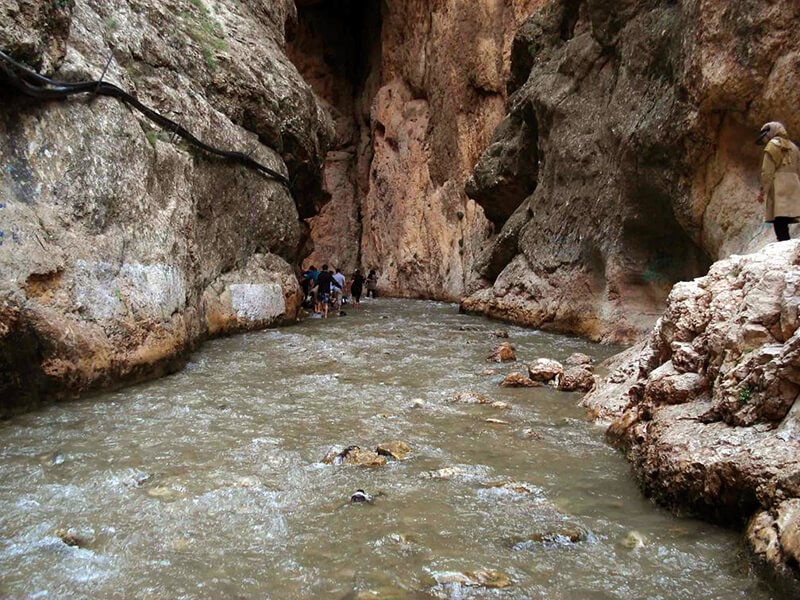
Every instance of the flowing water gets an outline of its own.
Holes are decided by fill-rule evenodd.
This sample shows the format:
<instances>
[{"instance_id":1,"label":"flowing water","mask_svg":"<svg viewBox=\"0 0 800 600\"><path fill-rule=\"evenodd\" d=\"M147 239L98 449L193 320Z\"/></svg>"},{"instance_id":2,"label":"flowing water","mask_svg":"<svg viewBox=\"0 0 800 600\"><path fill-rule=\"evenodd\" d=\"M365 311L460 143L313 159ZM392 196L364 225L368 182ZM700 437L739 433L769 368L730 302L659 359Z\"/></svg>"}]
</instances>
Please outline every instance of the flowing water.
<instances>
[{"instance_id":1,"label":"flowing water","mask_svg":"<svg viewBox=\"0 0 800 600\"><path fill-rule=\"evenodd\" d=\"M677 519L640 496L623 457L604 443L602 430L585 421L576 396L547 389L502 389L497 376L481 376L499 324L458 314L454 305L382 299L340 319L310 320L295 327L216 340L206 344L179 374L117 392L54 406L0 423L0 596L11 598L365 598L736 599L760 600L772 597L748 570L736 534L697 521ZM520 360L546 356L561 359L578 350L602 360L612 351L577 339L509 327ZM330 449L355 444L368 449L388 440L404 440L414 449L409 459L377 468L325 465L321 461ZM447 582L446 572L503 570L514 584L504 589L470 588ZM470 390L512 404L510 409L453 404L454 393ZM350 504L349 497L358 487L377 495L374 504ZM431 478L424 474L452 466L450 479ZM79 545L66 545L57 530L65 528ZM523 367L519 362L498 367L504 374ZM423 408L411 408L414 399L423 399Z\"/></svg>"}]
</instances>

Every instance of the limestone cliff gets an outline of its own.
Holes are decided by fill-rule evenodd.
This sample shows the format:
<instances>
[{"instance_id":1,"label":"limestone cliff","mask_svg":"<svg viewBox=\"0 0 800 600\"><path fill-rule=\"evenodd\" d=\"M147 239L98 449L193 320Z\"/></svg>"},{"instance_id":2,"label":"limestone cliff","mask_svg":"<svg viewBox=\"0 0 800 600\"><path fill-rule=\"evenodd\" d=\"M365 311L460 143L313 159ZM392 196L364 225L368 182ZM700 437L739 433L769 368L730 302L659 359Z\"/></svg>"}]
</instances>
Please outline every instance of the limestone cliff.
<instances>
[{"instance_id":1,"label":"limestone cliff","mask_svg":"<svg viewBox=\"0 0 800 600\"><path fill-rule=\"evenodd\" d=\"M793 0L725 2L710 0L655 2L648 0L553 0L525 21L513 43L508 113L467 183L467 193L481 205L498 230L476 267L486 287L463 302L463 308L532 326L572 331L602 341L632 341L648 330L675 282L703 274L711 260L758 248L774 237L761 223L757 197L760 154L752 139L762 123L776 118L800 133L800 119L794 106L800 86L797 21L800 8Z\"/></svg>"},{"instance_id":2,"label":"limestone cliff","mask_svg":"<svg viewBox=\"0 0 800 600\"><path fill-rule=\"evenodd\" d=\"M612 374L582 401L592 415L609 422L608 437L626 451L644 491L662 503L681 512L702 516L725 524L742 526L749 518L746 537L752 550L779 574L800 590L800 404L797 400L800 389L800 241L771 244L757 254L732 257L714 264L707 276L674 286L665 312L645 342L612 360Z\"/></svg>"},{"instance_id":3,"label":"limestone cliff","mask_svg":"<svg viewBox=\"0 0 800 600\"><path fill-rule=\"evenodd\" d=\"M322 203L321 164L333 129L329 116L285 54L285 23L291 26L297 16L292 2L169 0L154 2L142 0L11 0L0 5L0 49L59 80L96 80L111 56L106 79L135 94L140 100L213 145L248 153L264 164L291 177L291 189L241 165L200 153L113 98L87 97L48 102L32 101L0 81L0 415L51 395L65 395L165 372L173 367L203 336L256 327L295 317L299 292L292 267L300 258L304 218L312 216Z\"/></svg>"},{"instance_id":4,"label":"limestone cliff","mask_svg":"<svg viewBox=\"0 0 800 600\"><path fill-rule=\"evenodd\" d=\"M311 223L314 251L306 263L328 262L350 270L356 267L378 269L382 292L394 295L458 300L476 287L473 264L491 230L482 210L464 194L464 181L505 113L506 81L509 75L511 42L518 27L544 0L392 0L385 2L300 2L300 33L292 43L292 55L304 75L332 108L337 122L337 141L326 162L325 181L332 200Z\"/></svg>"}]
</instances>

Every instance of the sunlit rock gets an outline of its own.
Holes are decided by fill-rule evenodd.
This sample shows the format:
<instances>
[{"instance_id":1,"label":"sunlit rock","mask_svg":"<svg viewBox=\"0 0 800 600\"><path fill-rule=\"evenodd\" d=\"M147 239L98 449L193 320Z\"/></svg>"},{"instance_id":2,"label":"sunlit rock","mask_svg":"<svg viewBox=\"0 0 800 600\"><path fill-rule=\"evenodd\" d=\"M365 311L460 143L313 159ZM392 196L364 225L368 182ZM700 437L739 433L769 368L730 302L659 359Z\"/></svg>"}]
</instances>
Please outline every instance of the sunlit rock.
<instances>
[{"instance_id":1,"label":"sunlit rock","mask_svg":"<svg viewBox=\"0 0 800 600\"><path fill-rule=\"evenodd\" d=\"M503 387L538 387L542 385L538 382L534 381L523 374L524 373L516 372L506 376L500 385Z\"/></svg>"},{"instance_id":2,"label":"sunlit rock","mask_svg":"<svg viewBox=\"0 0 800 600\"><path fill-rule=\"evenodd\" d=\"M551 383L563 374L564 370L563 365L555 360L544 358L539 358L529 366L529 375L532 380L543 383Z\"/></svg>"},{"instance_id":3,"label":"sunlit rock","mask_svg":"<svg viewBox=\"0 0 800 600\"><path fill-rule=\"evenodd\" d=\"M413 449L406 443L402 441L389 441L381 444L377 446L376 451L378 455L384 456L394 460L403 460Z\"/></svg>"},{"instance_id":4,"label":"sunlit rock","mask_svg":"<svg viewBox=\"0 0 800 600\"><path fill-rule=\"evenodd\" d=\"M516 359L515 347L509 343L505 342L495 346L491 354L487 358L487 360L498 362L504 362L515 361Z\"/></svg>"}]
</instances>

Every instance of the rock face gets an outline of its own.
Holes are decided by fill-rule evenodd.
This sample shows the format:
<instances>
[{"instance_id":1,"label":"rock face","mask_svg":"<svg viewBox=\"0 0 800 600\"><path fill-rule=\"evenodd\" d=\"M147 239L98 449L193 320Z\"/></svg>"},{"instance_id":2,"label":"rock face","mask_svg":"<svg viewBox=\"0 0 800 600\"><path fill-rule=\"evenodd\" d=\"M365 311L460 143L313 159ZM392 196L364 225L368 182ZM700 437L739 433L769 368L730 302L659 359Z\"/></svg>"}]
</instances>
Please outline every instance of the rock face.
<instances>
[{"instance_id":1,"label":"rock face","mask_svg":"<svg viewBox=\"0 0 800 600\"><path fill-rule=\"evenodd\" d=\"M612 421L608 433L612 441L625 449L645 492L671 508L730 524L740 524L752 517L747 534L751 548L778 572L800 582L797 557L800 495L800 424L800 288L800 241L771 244L757 254L738 256L716 263L706 277L676 285L669 297L668 308L646 341L617 358L613 373L583 400L592 414Z\"/></svg>"},{"instance_id":2,"label":"rock face","mask_svg":"<svg viewBox=\"0 0 800 600\"><path fill-rule=\"evenodd\" d=\"M510 65L511 42L518 27L545 0L456 0L449 2L422 0L358 3L329 0L325 2L300 2L300 22L311 34L295 42L298 66L320 95L336 108L337 146L328 156L324 178L332 200L311 223L315 251L305 263L333 262L349 270L355 266L378 270L380 292L391 295L459 300L476 286L472 265L488 235L490 226L481 209L464 193L464 181L505 113L506 86ZM324 46L326 59L308 58L318 47ZM337 64L351 64L349 73L336 68Z\"/></svg>"},{"instance_id":3,"label":"rock face","mask_svg":"<svg viewBox=\"0 0 800 600\"><path fill-rule=\"evenodd\" d=\"M252 153L253 158L292 178L292 190L247 168L197 152L115 99L82 97L63 102L34 102L0 86L0 341L0 415L33 404L41 398L66 395L164 373L179 364L187 351L208 335L259 327L295 318L299 297L293 266L299 260L304 218L314 215L324 198L321 188L321 163L333 129L330 118L284 53L284 24L294 20L294 6L287 2L190 1L80 0L63 2L11 0L0 7L0 49L60 80L97 80L109 56L113 57L105 77L215 146Z\"/></svg>"},{"instance_id":4,"label":"rock face","mask_svg":"<svg viewBox=\"0 0 800 600\"><path fill-rule=\"evenodd\" d=\"M508 112L466 185L467 193L482 206L497 232L475 266L486 287L463 301L462 308L526 325L570 331L598 340L628 342L645 333L662 310L673 283L705 273L710 261L758 248L775 238L761 223L761 208L756 202L761 150L753 144L753 135L764 121L782 119L796 136L800 133L800 116L790 103L800 85L797 20L800 8L793 0L736 4L715 1L654 3L647 0L553 0L524 22L513 43Z\"/></svg>"}]
</instances>

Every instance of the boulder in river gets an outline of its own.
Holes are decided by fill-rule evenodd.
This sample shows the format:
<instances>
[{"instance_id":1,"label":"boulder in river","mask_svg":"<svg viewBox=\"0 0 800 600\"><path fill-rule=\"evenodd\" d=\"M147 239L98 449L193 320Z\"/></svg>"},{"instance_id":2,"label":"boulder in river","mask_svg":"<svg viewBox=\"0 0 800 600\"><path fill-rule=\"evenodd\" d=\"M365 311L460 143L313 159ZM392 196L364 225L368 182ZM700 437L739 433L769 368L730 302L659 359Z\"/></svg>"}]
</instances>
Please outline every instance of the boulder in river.
<instances>
[{"instance_id":1,"label":"boulder in river","mask_svg":"<svg viewBox=\"0 0 800 600\"><path fill-rule=\"evenodd\" d=\"M498 362L506 362L515 361L516 359L515 347L506 341L495 346L491 354L487 358L487 360Z\"/></svg>"},{"instance_id":2,"label":"boulder in river","mask_svg":"<svg viewBox=\"0 0 800 600\"><path fill-rule=\"evenodd\" d=\"M491 403L491 407L496 409L507 410L511 408L511 406L508 402L500 401L495 401Z\"/></svg>"},{"instance_id":3,"label":"boulder in river","mask_svg":"<svg viewBox=\"0 0 800 600\"><path fill-rule=\"evenodd\" d=\"M562 364L554 360L545 358L539 358L529 366L529 375L532 380L543 383L551 383L563 374L564 368Z\"/></svg>"},{"instance_id":4,"label":"boulder in river","mask_svg":"<svg viewBox=\"0 0 800 600\"><path fill-rule=\"evenodd\" d=\"M516 372L508 375L505 378L501 383L501 387L539 387L541 384L525 376L523 373Z\"/></svg>"},{"instance_id":5,"label":"boulder in river","mask_svg":"<svg viewBox=\"0 0 800 600\"><path fill-rule=\"evenodd\" d=\"M341 465L350 465L374 467L386 465L387 461L386 457L378 454L372 451L363 449L358 446L350 446L339 452L334 450L328 453L323 460L324 464Z\"/></svg>"},{"instance_id":6,"label":"boulder in river","mask_svg":"<svg viewBox=\"0 0 800 600\"><path fill-rule=\"evenodd\" d=\"M506 330L498 330L494 332L495 337L503 339L508 339L509 337L509 332Z\"/></svg>"},{"instance_id":7,"label":"boulder in river","mask_svg":"<svg viewBox=\"0 0 800 600\"><path fill-rule=\"evenodd\" d=\"M459 585L467 587L479 587L499 589L508 587L512 585L510 577L502 572L479 569L475 571L453 572L448 572L438 573L434 575L434 579L438 585L446 586L451 585Z\"/></svg>"},{"instance_id":8,"label":"boulder in river","mask_svg":"<svg viewBox=\"0 0 800 600\"><path fill-rule=\"evenodd\" d=\"M384 456L394 460L403 460L412 450L408 444L402 441L389 441L381 444L377 446L376 451L378 455Z\"/></svg>"},{"instance_id":9,"label":"boulder in river","mask_svg":"<svg viewBox=\"0 0 800 600\"><path fill-rule=\"evenodd\" d=\"M590 365L584 365L567 368L558 380L558 389L564 391L575 391L588 392L592 390L595 384L595 380L593 370Z\"/></svg>"}]
</instances>

